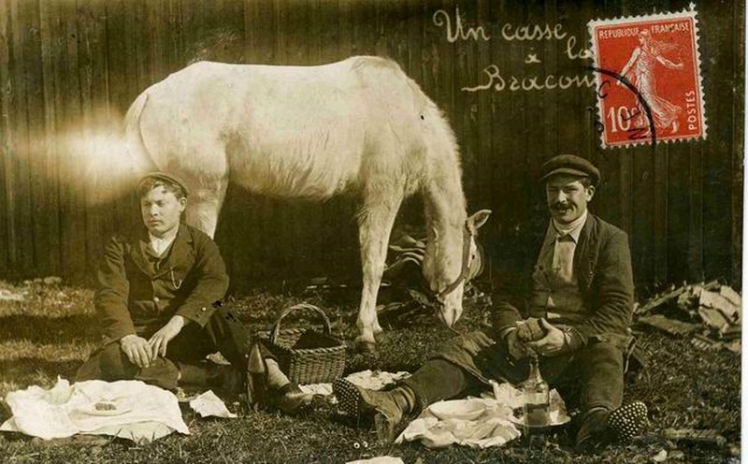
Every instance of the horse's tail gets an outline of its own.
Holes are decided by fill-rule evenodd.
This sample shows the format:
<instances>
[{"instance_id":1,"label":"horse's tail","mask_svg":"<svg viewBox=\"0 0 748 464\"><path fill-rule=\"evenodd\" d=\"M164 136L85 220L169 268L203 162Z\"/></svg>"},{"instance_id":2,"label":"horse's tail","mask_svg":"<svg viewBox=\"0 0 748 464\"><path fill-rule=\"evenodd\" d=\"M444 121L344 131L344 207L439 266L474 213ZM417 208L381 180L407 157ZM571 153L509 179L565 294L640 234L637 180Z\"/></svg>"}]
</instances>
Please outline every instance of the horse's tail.
<instances>
[{"instance_id":1,"label":"horse's tail","mask_svg":"<svg viewBox=\"0 0 748 464\"><path fill-rule=\"evenodd\" d=\"M157 170L158 168L146 146L141 129L141 118L146 105L148 101L148 92L146 91L140 94L131 105L128 110L125 117L125 132L126 148L134 173L138 176L142 175L149 171Z\"/></svg>"}]
</instances>

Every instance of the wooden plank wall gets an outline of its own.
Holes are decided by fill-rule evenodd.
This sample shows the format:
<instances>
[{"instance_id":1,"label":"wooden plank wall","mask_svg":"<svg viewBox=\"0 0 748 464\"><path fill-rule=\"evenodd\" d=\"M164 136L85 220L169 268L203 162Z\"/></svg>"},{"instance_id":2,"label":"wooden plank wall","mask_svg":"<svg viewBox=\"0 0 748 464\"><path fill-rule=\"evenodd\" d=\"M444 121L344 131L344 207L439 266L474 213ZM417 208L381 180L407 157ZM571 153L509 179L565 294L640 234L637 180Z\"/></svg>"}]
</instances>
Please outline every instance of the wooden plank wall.
<instances>
[{"instance_id":1,"label":"wooden plank wall","mask_svg":"<svg viewBox=\"0 0 748 464\"><path fill-rule=\"evenodd\" d=\"M721 277L739 286L741 275L743 77L743 2L725 0L699 3L700 42L709 133L707 141L610 150L601 150L595 125L594 89L586 86L566 90L520 91L490 89L470 92L461 89L487 83L486 67L493 64L503 77L586 76L589 62L566 57L567 40L508 41L501 38L503 27L560 24L576 41L577 53L588 44L586 24L589 19L686 9L689 1L484 1L426 0L376 1L328 0L49 0L44 1L0 0L0 278L58 275L81 282L91 275L107 236L138 215L132 195L107 202L96 185L85 181L86 169L64 141L73 138L93 143L101 120L120 117L140 91L196 60L207 59L239 63L315 65L364 53L392 57L443 110L451 122L462 149L465 191L472 211L488 207L495 212L482 236L496 273L526 265L535 258L534 238L547 221L542 191L536 182L538 165L554 154L573 151L596 162L605 176L592 206L596 212L630 233L637 284L643 292L664 284ZM335 199L322 205L257 197L232 185L216 237L238 287L264 279L288 279L317 275L346 275L358 269L355 199ZM407 202L400 222L418 222L419 203ZM524 64L531 52L540 59L540 64ZM460 20L463 38L451 39ZM103 148L100 156L118 156Z\"/></svg>"}]
</instances>

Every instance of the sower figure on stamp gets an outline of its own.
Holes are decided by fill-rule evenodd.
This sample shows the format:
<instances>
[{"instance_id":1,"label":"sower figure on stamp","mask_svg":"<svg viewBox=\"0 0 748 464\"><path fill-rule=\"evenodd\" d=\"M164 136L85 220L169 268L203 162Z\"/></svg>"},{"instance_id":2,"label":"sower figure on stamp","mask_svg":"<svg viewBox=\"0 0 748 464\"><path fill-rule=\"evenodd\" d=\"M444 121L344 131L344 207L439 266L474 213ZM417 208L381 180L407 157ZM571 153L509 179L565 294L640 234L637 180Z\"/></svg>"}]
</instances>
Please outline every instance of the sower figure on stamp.
<instances>
[{"instance_id":1,"label":"sower figure on stamp","mask_svg":"<svg viewBox=\"0 0 748 464\"><path fill-rule=\"evenodd\" d=\"M668 101L658 94L655 76L655 67L658 63L670 69L681 70L685 67L682 62L676 63L664 57L663 53L668 50L678 49L676 45L657 41L652 38L649 30L643 29L639 34L639 46L635 48L626 64L621 71L621 75L628 77L632 81L643 98L649 106L657 130L664 130L671 127L673 133L677 133L679 128L678 123L678 116L682 113L683 108ZM645 109L637 98L638 115L635 121L635 127L648 128ZM621 87L622 82L618 80L616 84Z\"/></svg>"},{"instance_id":2,"label":"sower figure on stamp","mask_svg":"<svg viewBox=\"0 0 748 464\"><path fill-rule=\"evenodd\" d=\"M250 333L221 303L229 284L223 260L215 243L204 233L182 222L181 218L187 202L187 189L177 177L163 173L151 173L141 180L139 189L141 210L144 227L137 227L132 233L116 235L108 244L98 274L94 305L102 325L103 343L79 369L76 375L76 381L95 379L110 381L136 379L174 391L177 387L198 388L214 388L229 394L241 392L247 380L247 358L250 348ZM264 350L267 369L267 380L271 400L276 407L289 413L310 402L311 397L302 393L281 371L272 356ZM206 354L220 352L232 365L224 367L205 362Z\"/></svg>"},{"instance_id":3,"label":"sower figure on stamp","mask_svg":"<svg viewBox=\"0 0 748 464\"><path fill-rule=\"evenodd\" d=\"M431 359L398 387L388 392L377 392L358 387L344 380L336 381L333 388L343 408L352 415L369 415L374 418L381 440L392 440L404 417L412 417L434 402L461 396L484 389L491 379L519 384L528 376L528 349L534 350L541 358L540 366L544 378L554 387L573 386L579 390L579 417L576 445L580 450L605 443L612 439L626 440L642 432L647 423L647 407L639 401L622 407L625 355L631 341L629 330L633 308L633 280L627 234L587 211L587 204L593 198L600 176L598 169L585 159L572 155L560 155L546 162L541 168L551 218L532 276L531 293L523 306L503 302L498 304L494 315L494 329L491 333L475 332L452 339Z\"/></svg>"}]
</instances>

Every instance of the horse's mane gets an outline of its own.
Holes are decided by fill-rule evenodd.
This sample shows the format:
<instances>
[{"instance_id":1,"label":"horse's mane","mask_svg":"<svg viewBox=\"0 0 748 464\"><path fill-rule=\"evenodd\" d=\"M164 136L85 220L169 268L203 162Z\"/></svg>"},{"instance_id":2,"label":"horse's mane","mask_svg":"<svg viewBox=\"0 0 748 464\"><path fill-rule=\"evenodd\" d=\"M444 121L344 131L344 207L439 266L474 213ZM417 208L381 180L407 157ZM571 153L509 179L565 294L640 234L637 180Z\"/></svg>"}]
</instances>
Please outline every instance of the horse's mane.
<instances>
[{"instance_id":1,"label":"horse's mane","mask_svg":"<svg viewBox=\"0 0 748 464\"><path fill-rule=\"evenodd\" d=\"M351 58L350 57L351 65L351 69L358 71L364 68L387 68L394 71L402 72L402 70L398 63L389 58L374 56L356 56Z\"/></svg>"}]
</instances>

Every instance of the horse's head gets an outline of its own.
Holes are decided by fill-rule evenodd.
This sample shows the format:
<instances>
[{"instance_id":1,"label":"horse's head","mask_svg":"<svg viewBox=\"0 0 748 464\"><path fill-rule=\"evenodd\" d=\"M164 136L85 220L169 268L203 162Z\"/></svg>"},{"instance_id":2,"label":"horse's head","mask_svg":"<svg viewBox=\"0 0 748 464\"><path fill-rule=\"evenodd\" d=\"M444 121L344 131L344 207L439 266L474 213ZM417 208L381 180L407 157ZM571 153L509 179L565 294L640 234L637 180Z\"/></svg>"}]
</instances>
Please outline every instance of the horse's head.
<instances>
[{"instance_id":1,"label":"horse's head","mask_svg":"<svg viewBox=\"0 0 748 464\"><path fill-rule=\"evenodd\" d=\"M482 210L467 218L462 227L444 227L438 228L432 227L423 262L423 274L430 287L431 292L435 295L435 304L438 315L449 328L460 318L463 310L462 303L464 284L480 272L483 264L481 252L475 239L479 228L488 220L491 210Z\"/></svg>"}]
</instances>

